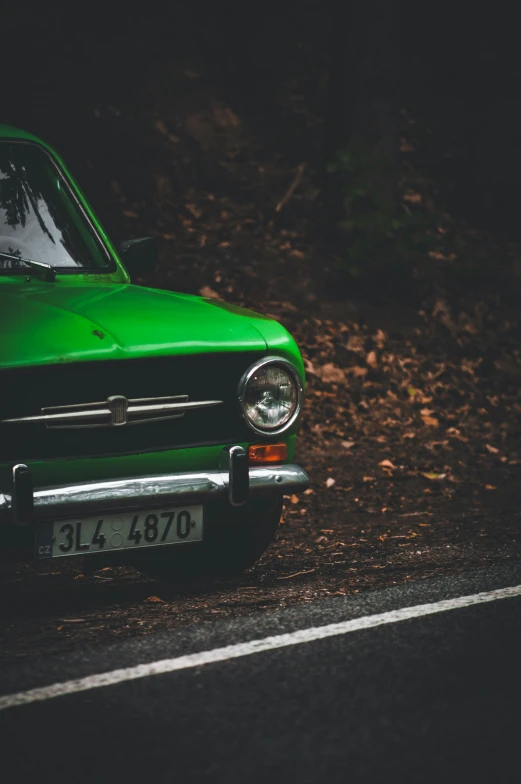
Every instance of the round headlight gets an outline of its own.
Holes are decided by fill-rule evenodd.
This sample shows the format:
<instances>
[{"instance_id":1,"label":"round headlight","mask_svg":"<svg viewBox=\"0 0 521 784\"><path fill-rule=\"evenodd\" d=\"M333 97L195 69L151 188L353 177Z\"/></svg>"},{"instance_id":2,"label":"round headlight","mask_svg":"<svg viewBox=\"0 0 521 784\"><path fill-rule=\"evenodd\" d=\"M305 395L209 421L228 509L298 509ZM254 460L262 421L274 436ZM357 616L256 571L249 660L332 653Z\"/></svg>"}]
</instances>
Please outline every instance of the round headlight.
<instances>
[{"instance_id":1,"label":"round headlight","mask_svg":"<svg viewBox=\"0 0 521 784\"><path fill-rule=\"evenodd\" d=\"M291 363L281 358L267 358L255 363L242 378L240 386L240 400L244 417L250 428L256 432L275 435L289 428L298 416L302 403L303 389L302 382L298 373Z\"/></svg>"}]
</instances>

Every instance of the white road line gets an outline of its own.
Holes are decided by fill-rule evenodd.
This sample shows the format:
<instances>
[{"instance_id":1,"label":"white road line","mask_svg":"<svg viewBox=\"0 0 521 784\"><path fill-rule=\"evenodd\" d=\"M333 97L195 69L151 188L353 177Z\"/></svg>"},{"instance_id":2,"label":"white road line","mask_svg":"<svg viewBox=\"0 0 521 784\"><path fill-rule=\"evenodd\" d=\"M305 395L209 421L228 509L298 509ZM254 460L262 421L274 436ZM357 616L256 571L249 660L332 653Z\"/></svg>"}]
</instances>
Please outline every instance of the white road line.
<instances>
[{"instance_id":1,"label":"white road line","mask_svg":"<svg viewBox=\"0 0 521 784\"><path fill-rule=\"evenodd\" d=\"M393 623L521 595L521 585L445 600L439 602L408 607L351 620L245 642L192 654L110 671L47 686L0 697L0 710L28 704L148 677L196 667L308 642Z\"/></svg>"}]
</instances>

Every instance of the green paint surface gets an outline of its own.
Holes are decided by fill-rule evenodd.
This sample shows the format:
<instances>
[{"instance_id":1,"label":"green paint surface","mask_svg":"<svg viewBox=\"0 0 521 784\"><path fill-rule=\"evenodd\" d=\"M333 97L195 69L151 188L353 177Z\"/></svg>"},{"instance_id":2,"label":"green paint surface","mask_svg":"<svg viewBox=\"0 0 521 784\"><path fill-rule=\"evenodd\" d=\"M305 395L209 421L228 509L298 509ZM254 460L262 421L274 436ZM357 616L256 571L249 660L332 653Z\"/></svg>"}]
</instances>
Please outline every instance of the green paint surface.
<instances>
[{"instance_id":1,"label":"green paint surface","mask_svg":"<svg viewBox=\"0 0 521 784\"><path fill-rule=\"evenodd\" d=\"M208 447L198 447L113 457L79 458L71 460L37 461L28 463L36 486L42 487L80 482L147 475L155 475L202 470L217 470L219 466L219 458L224 446L210 446ZM296 435L281 438L288 446L288 462L292 461L295 449ZM253 433L251 441L239 444L247 449L250 443L260 443Z\"/></svg>"}]
</instances>

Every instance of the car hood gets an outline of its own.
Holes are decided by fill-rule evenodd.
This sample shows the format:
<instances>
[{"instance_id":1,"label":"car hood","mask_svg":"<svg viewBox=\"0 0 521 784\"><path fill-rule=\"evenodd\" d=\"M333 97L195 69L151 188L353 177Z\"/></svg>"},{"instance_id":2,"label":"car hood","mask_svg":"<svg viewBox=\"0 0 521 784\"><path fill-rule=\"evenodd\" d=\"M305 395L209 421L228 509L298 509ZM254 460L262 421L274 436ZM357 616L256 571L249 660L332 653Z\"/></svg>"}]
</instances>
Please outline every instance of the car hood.
<instances>
[{"instance_id":1,"label":"car hood","mask_svg":"<svg viewBox=\"0 0 521 784\"><path fill-rule=\"evenodd\" d=\"M78 285L37 281L26 284L0 286L0 367L13 367L31 364L43 364L152 356L250 350L267 351L267 341L263 336L263 323L272 337L285 343L289 337L283 327L252 312L199 297L123 284Z\"/></svg>"}]
</instances>

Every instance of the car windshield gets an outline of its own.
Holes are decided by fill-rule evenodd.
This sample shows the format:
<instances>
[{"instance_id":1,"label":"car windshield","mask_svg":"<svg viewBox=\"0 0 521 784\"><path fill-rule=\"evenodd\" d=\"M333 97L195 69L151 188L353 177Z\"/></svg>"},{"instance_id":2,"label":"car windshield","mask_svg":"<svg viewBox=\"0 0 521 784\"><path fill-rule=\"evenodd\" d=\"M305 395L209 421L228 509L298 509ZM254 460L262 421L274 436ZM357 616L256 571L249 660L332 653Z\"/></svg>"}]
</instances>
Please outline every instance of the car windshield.
<instances>
[{"instance_id":1,"label":"car windshield","mask_svg":"<svg viewBox=\"0 0 521 784\"><path fill-rule=\"evenodd\" d=\"M0 143L0 251L22 259L27 258L70 271L99 271L112 265L111 259L83 212L66 181L48 153L36 144L6 141ZM0 272L26 272L30 268L22 262L0 256Z\"/></svg>"}]
</instances>

